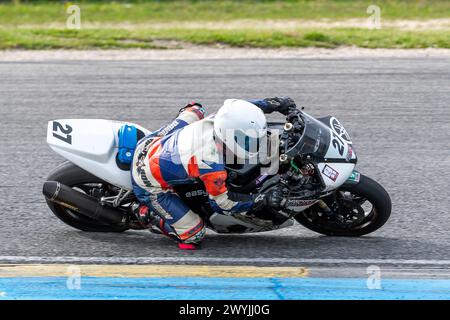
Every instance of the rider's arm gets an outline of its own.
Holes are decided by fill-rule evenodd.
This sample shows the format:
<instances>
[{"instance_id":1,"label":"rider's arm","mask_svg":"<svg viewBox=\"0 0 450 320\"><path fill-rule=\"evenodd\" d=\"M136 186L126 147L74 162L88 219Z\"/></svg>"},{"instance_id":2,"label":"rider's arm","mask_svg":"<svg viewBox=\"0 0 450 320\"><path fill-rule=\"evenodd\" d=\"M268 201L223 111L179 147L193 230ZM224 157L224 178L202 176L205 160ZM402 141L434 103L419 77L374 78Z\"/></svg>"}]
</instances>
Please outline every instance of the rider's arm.
<instances>
[{"instance_id":1,"label":"rider's arm","mask_svg":"<svg viewBox=\"0 0 450 320\"><path fill-rule=\"evenodd\" d=\"M252 197L249 195L236 193L229 191L226 186L227 173L224 169L219 171L213 171L202 174L198 177L203 181L206 190L209 195L209 200L212 208L219 213L235 213L248 211L252 207L253 203Z\"/></svg>"},{"instance_id":2,"label":"rider's arm","mask_svg":"<svg viewBox=\"0 0 450 320\"><path fill-rule=\"evenodd\" d=\"M291 98L287 97L274 97L272 98L258 99L249 101L261 109L265 113L271 113L275 111L279 112L285 115L287 115L291 109L296 108L296 104Z\"/></svg>"}]
</instances>

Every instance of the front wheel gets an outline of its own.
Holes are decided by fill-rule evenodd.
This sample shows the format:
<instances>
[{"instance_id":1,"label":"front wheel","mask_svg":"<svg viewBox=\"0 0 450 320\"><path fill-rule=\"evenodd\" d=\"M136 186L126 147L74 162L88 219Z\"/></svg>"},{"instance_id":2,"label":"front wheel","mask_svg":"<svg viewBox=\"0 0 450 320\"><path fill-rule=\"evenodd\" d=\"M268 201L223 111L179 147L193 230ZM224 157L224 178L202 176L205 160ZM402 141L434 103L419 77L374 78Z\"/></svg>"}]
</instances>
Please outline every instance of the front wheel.
<instances>
[{"instance_id":1,"label":"front wheel","mask_svg":"<svg viewBox=\"0 0 450 320\"><path fill-rule=\"evenodd\" d=\"M384 188L375 181L368 177L361 174L359 183L347 183L340 187L333 195L326 198L322 204L316 204L310 208L298 214L295 218L298 222L307 228L318 233L330 236L360 236L368 234L378 229L384 225L390 217L392 204L390 197Z\"/></svg>"}]
</instances>

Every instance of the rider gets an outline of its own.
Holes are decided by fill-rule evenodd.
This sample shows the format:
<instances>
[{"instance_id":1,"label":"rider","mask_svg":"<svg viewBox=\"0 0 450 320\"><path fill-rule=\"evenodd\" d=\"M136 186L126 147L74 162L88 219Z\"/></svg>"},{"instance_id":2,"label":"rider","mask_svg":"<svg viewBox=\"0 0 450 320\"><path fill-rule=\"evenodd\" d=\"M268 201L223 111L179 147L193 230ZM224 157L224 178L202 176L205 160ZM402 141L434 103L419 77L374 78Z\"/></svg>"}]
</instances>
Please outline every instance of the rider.
<instances>
[{"instance_id":1,"label":"rider","mask_svg":"<svg viewBox=\"0 0 450 320\"><path fill-rule=\"evenodd\" d=\"M248 146L258 146L259 140L267 135L267 123L264 114L276 111L286 115L296 105L290 97L275 97L261 100L246 101L235 99L227 99L216 114L205 118L205 111L200 103L193 102L181 109L176 119L169 124L141 139L136 147L131 169L134 192L140 203L135 212L141 224L153 232L165 234L178 242L181 249L194 249L204 238L206 230L203 220L186 205L171 187L180 184L191 183L199 178L203 183L213 210L224 215L248 211L255 204L251 196L228 191L226 184L227 174L225 170L224 159L231 151L237 159L249 159L257 156L257 149ZM265 198L273 204L283 201L281 197L275 193Z\"/></svg>"}]
</instances>

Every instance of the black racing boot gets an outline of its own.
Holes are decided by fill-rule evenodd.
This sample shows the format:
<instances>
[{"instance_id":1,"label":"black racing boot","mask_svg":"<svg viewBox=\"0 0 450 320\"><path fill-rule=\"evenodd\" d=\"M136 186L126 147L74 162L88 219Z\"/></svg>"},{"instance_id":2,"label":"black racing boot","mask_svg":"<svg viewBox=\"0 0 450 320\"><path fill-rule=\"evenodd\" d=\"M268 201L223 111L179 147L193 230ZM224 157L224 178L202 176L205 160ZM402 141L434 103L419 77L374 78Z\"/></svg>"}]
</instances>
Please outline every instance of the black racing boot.
<instances>
[{"instance_id":1,"label":"black racing boot","mask_svg":"<svg viewBox=\"0 0 450 320\"><path fill-rule=\"evenodd\" d=\"M179 248L183 250L194 250L198 248L199 244L191 243L185 243L181 241L175 230L158 215L152 211L149 207L143 204L141 204L133 210L138 220L142 226L146 228L151 232L157 234L161 234L166 236L172 239L177 243Z\"/></svg>"}]
</instances>

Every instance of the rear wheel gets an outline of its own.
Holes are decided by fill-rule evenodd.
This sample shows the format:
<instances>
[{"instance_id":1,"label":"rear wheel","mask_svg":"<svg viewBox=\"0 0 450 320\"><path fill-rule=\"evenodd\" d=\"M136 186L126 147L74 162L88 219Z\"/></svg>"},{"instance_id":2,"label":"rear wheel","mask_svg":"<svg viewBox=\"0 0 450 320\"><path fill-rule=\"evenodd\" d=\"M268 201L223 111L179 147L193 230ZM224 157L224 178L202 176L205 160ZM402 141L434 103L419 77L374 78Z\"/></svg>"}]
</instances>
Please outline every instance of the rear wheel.
<instances>
[{"instance_id":1,"label":"rear wheel","mask_svg":"<svg viewBox=\"0 0 450 320\"><path fill-rule=\"evenodd\" d=\"M47 180L50 181L57 181L79 191L98 198L101 195L105 195L106 192L115 193L114 187L97 177L91 174L70 162L65 162L57 167L49 176ZM107 225L69 209L51 201L47 200L47 203L49 207L56 216L65 223L77 229L88 232L122 232L128 229L127 227L118 227Z\"/></svg>"},{"instance_id":2,"label":"rear wheel","mask_svg":"<svg viewBox=\"0 0 450 320\"><path fill-rule=\"evenodd\" d=\"M333 195L324 200L328 207L317 204L299 214L295 218L299 223L311 230L329 236L360 236L371 233L384 225L389 218L391 213L391 200L388 194L382 186L368 177L362 175L358 184L345 184Z\"/></svg>"}]
</instances>

